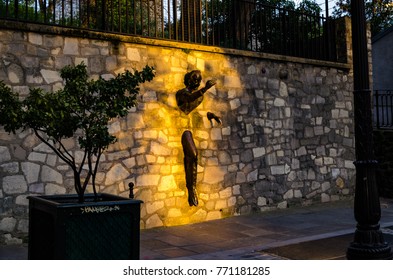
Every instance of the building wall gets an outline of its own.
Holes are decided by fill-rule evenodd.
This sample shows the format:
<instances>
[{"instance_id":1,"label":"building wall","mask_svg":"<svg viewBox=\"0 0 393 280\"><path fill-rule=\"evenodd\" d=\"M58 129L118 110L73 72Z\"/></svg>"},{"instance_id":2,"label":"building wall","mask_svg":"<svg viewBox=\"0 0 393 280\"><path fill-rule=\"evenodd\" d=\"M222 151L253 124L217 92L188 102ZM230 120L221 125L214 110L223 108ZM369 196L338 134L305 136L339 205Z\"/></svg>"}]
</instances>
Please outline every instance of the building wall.
<instances>
[{"instance_id":1,"label":"building wall","mask_svg":"<svg viewBox=\"0 0 393 280\"><path fill-rule=\"evenodd\" d=\"M97 181L101 191L129 197L128 183L135 182L134 197L143 200L141 212L141 227L148 228L194 223L233 216L319 202L329 202L351 197L354 190L354 148L352 80L348 65L229 50L163 41L83 32L35 29L31 26L25 32L9 29L0 29L0 78L23 96L27 94L29 87L41 87L50 92L63 86L58 72L63 66L85 62L92 77L105 76L110 77L127 69L140 69L147 64L156 68L156 76L153 81L142 85L138 104L125 118L112 121L109 130L119 138L118 142L109 147L101 163ZM67 193L74 191L71 170L29 131L24 131L12 136L0 129L0 237L2 243L20 243L26 235L28 228L28 195ZM184 87L183 80L185 73L195 69L202 70L203 84L210 78L217 78L217 85L206 93L203 103L190 115L193 123L192 131L198 151L198 190L199 205L193 208L188 205L182 154L181 135L190 121L180 113L175 100L175 92ZM206 117L208 110L222 117L222 125L211 124ZM79 153L75 139L68 139L65 144L76 157Z\"/></svg>"},{"instance_id":2,"label":"building wall","mask_svg":"<svg viewBox=\"0 0 393 280\"><path fill-rule=\"evenodd\" d=\"M373 72L373 90L393 90L393 82L392 78L393 72L393 52L392 48L393 40L393 28L389 28L389 29L373 38L372 45Z\"/></svg>"}]
</instances>

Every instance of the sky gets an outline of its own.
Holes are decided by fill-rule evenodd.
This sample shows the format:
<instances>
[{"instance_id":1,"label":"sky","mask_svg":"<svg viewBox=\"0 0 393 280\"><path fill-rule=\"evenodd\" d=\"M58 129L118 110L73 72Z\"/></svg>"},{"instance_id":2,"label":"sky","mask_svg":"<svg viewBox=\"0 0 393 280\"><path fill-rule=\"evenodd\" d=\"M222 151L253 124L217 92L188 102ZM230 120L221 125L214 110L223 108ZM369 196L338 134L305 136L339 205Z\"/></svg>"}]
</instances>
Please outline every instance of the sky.
<instances>
[{"instance_id":1,"label":"sky","mask_svg":"<svg viewBox=\"0 0 393 280\"><path fill-rule=\"evenodd\" d=\"M329 15L331 15L333 11L333 9L337 1L335 0L328 0L329 11ZM327 13L324 11L326 10L325 7L325 0L317 0L315 2L322 8L322 12L323 14Z\"/></svg>"},{"instance_id":2,"label":"sky","mask_svg":"<svg viewBox=\"0 0 393 280\"><path fill-rule=\"evenodd\" d=\"M338 0L328 0L329 11L329 15L331 15L333 11L333 9L337 1ZM315 0L316 3L320 6L322 10L322 14L325 15L325 0ZM300 0L294 0L295 3L297 4L302 1Z\"/></svg>"}]
</instances>

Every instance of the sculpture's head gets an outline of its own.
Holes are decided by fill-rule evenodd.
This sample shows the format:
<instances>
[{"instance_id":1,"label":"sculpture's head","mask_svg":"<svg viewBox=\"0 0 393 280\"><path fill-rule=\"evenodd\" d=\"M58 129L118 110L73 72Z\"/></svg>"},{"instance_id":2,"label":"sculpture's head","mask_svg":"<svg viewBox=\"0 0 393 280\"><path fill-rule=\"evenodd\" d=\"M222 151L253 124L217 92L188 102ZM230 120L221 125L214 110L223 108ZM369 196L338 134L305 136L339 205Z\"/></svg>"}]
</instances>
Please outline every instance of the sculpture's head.
<instances>
[{"instance_id":1,"label":"sculpture's head","mask_svg":"<svg viewBox=\"0 0 393 280\"><path fill-rule=\"evenodd\" d=\"M196 90L200 86L202 79L202 75L200 70L194 70L192 71L187 73L184 77L184 83L188 89L192 90Z\"/></svg>"}]
</instances>

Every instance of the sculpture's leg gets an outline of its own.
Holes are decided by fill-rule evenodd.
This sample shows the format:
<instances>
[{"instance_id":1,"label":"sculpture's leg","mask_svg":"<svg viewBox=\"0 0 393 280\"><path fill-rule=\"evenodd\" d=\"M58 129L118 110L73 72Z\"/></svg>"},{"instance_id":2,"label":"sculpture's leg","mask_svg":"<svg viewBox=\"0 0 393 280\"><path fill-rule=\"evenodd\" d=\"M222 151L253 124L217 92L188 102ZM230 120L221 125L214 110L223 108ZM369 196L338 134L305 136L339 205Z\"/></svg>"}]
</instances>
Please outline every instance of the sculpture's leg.
<instances>
[{"instance_id":1,"label":"sculpture's leg","mask_svg":"<svg viewBox=\"0 0 393 280\"><path fill-rule=\"evenodd\" d=\"M197 150L191 132L187 130L183 133L181 142L183 147L184 157L184 164L186 179L186 185L188 192L188 201L190 206L198 206L198 200L196 191L197 171Z\"/></svg>"}]
</instances>

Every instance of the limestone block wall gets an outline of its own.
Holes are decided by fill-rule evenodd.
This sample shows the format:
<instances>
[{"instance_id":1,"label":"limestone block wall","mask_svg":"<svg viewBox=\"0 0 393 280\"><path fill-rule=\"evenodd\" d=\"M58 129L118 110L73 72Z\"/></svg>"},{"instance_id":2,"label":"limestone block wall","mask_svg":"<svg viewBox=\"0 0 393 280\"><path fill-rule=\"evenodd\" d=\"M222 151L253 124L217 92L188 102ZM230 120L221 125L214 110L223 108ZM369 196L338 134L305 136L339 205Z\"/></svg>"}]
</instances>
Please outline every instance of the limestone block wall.
<instances>
[{"instance_id":1,"label":"limestone block wall","mask_svg":"<svg viewBox=\"0 0 393 280\"><path fill-rule=\"evenodd\" d=\"M118 138L118 142L111 146L103 157L97 180L100 190L128 197L128 183L135 183L135 198L143 200L141 216L141 228L169 226L206 221L234 215L241 215L304 204L335 201L352 195L354 186L354 148L352 80L348 65L318 62L210 48L193 45L111 35L107 37L81 34L28 30L24 31L0 29L0 78L23 96L27 94L29 87L41 87L47 90L56 90L63 85L58 72L63 66L83 62L87 65L92 78L100 76L110 77L127 69L140 69L147 64L156 68L156 77L152 82L142 85L138 105L123 119L113 120L109 128ZM0 241L6 243L21 243L28 232L28 201L26 197L30 195L55 194L73 192L72 171L28 130L10 136L0 128ZM204 102L188 117L182 115L176 105L175 92L184 87L183 80L185 73L195 69L202 70L203 84L210 78L217 78L217 84L205 94ZM180 134L186 129L191 129L198 151L198 190L199 205L193 208L188 205ZM222 126L209 122L205 116L209 110L222 118ZM68 139L65 144L76 157L80 153L75 139Z\"/></svg>"}]
</instances>

